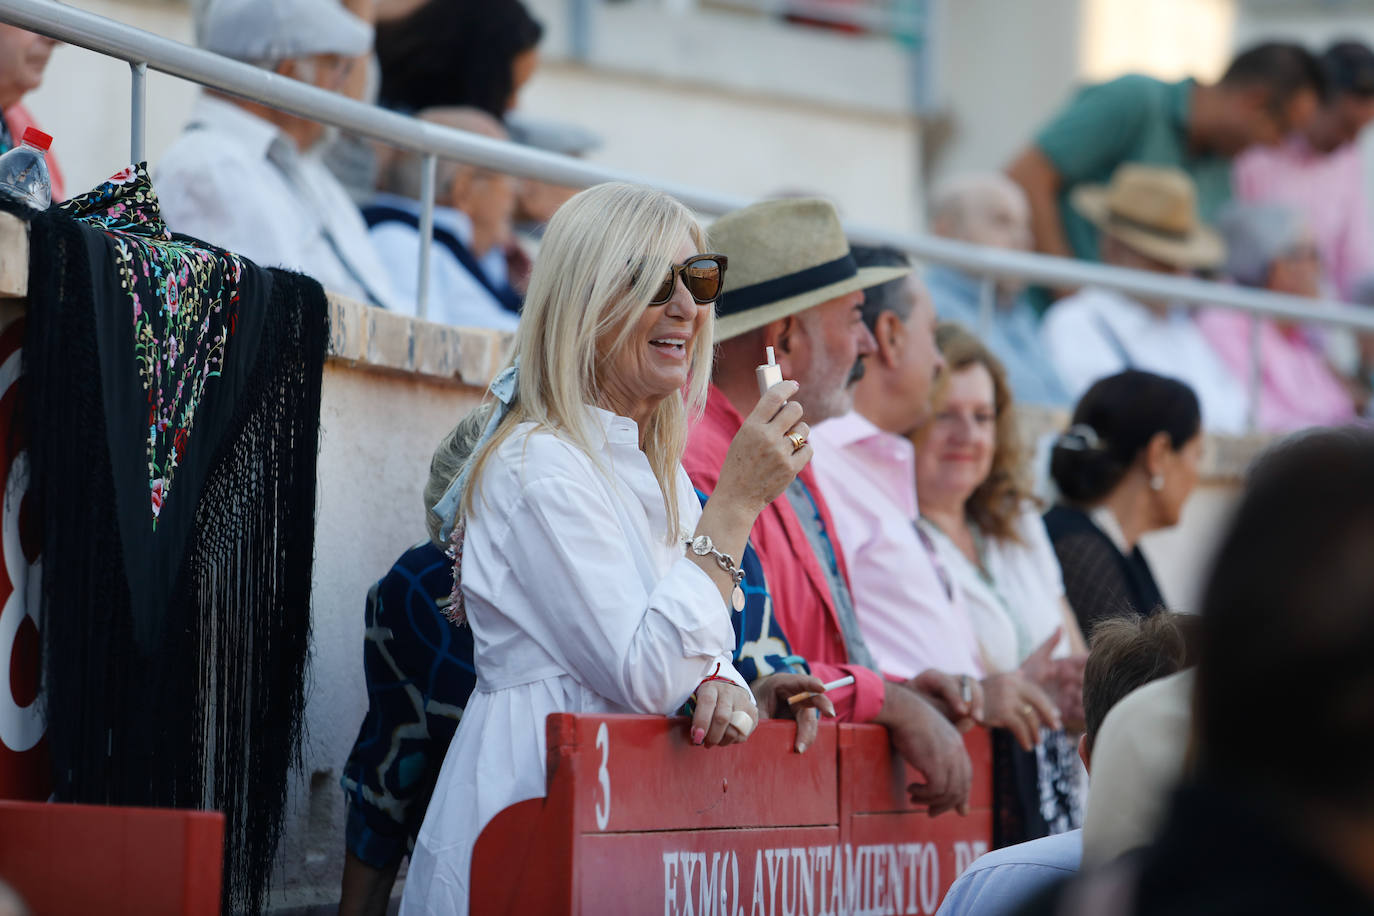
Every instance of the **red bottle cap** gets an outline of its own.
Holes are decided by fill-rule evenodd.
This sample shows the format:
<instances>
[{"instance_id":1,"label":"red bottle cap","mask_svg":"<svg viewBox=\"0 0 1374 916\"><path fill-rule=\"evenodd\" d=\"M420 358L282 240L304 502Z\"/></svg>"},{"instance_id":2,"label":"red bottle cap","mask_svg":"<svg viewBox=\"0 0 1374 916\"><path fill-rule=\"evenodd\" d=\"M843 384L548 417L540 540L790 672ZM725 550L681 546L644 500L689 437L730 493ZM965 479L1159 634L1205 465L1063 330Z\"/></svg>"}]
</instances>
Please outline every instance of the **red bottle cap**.
<instances>
[{"instance_id":1,"label":"red bottle cap","mask_svg":"<svg viewBox=\"0 0 1374 916\"><path fill-rule=\"evenodd\" d=\"M31 126L26 128L22 138L22 142L32 145L41 150L46 151L50 148L53 138L44 132Z\"/></svg>"}]
</instances>

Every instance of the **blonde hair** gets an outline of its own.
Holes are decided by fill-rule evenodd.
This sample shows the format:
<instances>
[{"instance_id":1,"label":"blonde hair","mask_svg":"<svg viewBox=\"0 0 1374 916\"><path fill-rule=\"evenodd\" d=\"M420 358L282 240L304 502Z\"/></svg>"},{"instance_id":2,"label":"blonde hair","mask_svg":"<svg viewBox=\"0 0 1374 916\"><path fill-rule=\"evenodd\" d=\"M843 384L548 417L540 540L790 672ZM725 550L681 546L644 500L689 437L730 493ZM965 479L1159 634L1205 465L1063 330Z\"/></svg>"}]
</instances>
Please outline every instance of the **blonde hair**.
<instances>
[{"instance_id":1,"label":"blonde hair","mask_svg":"<svg viewBox=\"0 0 1374 916\"><path fill-rule=\"evenodd\" d=\"M667 194L631 184L607 183L580 192L559 208L549 223L532 274L509 365L519 358L518 398L490 441L474 454L471 477L462 498L461 515L471 515L485 465L521 422L555 433L594 458L600 446L588 417L587 406L602 404L601 356L623 347L685 241L705 251L705 232L687 208ZM656 406L639 434L660 489L668 519L670 543L680 535L675 480L686 442L689 415L699 414L705 402L712 365L714 310L695 341L684 397L666 397Z\"/></svg>"}]
</instances>

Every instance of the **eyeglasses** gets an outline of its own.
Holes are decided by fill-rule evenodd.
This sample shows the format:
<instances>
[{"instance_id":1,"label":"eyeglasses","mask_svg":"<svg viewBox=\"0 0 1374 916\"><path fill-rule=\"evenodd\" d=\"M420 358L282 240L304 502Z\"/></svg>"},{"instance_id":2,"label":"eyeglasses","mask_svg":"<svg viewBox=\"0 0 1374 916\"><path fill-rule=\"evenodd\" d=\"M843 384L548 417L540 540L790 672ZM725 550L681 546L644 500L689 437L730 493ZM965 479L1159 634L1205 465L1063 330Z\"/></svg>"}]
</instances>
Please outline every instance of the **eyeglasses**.
<instances>
[{"instance_id":1,"label":"eyeglasses","mask_svg":"<svg viewBox=\"0 0 1374 916\"><path fill-rule=\"evenodd\" d=\"M681 264L671 266L667 275L651 299L649 305L664 304L671 299L678 274L682 275L684 286L697 304L704 304L715 301L720 295L723 288L723 279L728 263L727 257L717 254L701 254L689 258Z\"/></svg>"}]
</instances>

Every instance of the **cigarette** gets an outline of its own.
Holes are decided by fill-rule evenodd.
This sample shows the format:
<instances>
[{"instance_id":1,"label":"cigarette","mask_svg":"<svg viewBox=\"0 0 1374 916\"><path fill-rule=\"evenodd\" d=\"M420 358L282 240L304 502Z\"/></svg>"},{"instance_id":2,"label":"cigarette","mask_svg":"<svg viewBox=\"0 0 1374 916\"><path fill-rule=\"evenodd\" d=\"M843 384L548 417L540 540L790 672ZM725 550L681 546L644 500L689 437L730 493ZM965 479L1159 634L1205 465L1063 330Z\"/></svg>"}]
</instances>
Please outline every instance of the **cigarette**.
<instances>
[{"instance_id":1,"label":"cigarette","mask_svg":"<svg viewBox=\"0 0 1374 916\"><path fill-rule=\"evenodd\" d=\"M804 691L789 697L788 701L789 705L797 703L829 691L845 686L852 685L855 681L855 677L850 675L825 684L822 691Z\"/></svg>"}]
</instances>

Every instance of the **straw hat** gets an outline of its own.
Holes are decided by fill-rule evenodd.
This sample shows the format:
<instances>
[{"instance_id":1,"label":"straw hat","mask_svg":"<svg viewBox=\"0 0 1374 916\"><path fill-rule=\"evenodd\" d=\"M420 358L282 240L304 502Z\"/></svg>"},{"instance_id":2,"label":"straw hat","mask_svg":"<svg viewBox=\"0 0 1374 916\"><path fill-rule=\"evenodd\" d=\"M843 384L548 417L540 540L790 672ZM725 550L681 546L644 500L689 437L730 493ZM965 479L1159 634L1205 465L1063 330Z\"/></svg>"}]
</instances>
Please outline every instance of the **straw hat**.
<instances>
[{"instance_id":1,"label":"straw hat","mask_svg":"<svg viewBox=\"0 0 1374 916\"><path fill-rule=\"evenodd\" d=\"M717 305L716 341L723 341L855 291L866 289L911 273L908 267L857 268L834 205L819 199L786 199L760 202L723 216L709 228L710 246L730 259L726 288Z\"/></svg>"},{"instance_id":2,"label":"straw hat","mask_svg":"<svg viewBox=\"0 0 1374 916\"><path fill-rule=\"evenodd\" d=\"M1137 164L1124 164L1115 171L1108 186L1088 185L1075 188L1069 199L1077 211L1101 230L1143 254L1166 263L1190 269L1214 268L1220 266L1227 253L1222 237L1198 220L1194 184L1187 174L1176 168Z\"/></svg>"}]
</instances>

